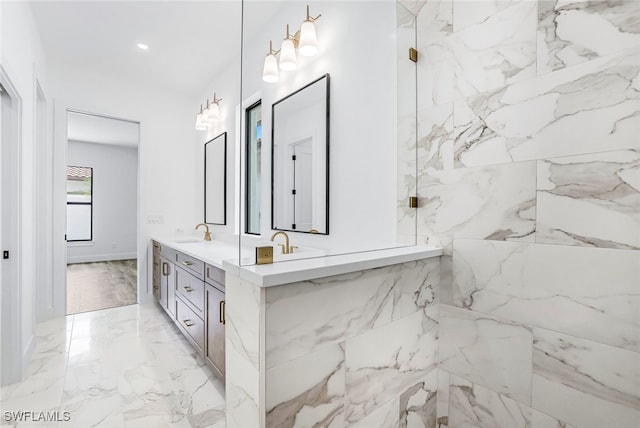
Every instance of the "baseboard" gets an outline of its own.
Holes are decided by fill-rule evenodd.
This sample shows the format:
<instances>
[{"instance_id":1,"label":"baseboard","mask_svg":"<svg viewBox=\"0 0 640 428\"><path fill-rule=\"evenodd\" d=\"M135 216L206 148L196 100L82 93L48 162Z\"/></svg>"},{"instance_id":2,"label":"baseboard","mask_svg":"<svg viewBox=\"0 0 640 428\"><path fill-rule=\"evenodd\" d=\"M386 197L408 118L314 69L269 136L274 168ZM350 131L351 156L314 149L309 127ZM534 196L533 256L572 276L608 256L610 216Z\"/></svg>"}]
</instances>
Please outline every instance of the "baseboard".
<instances>
[{"instance_id":1,"label":"baseboard","mask_svg":"<svg viewBox=\"0 0 640 428\"><path fill-rule=\"evenodd\" d=\"M130 253L126 253L106 254L98 255L76 256L67 258L67 264L78 263L101 262L104 261L125 260L132 259L137 259L137 253L132 252Z\"/></svg>"}]
</instances>

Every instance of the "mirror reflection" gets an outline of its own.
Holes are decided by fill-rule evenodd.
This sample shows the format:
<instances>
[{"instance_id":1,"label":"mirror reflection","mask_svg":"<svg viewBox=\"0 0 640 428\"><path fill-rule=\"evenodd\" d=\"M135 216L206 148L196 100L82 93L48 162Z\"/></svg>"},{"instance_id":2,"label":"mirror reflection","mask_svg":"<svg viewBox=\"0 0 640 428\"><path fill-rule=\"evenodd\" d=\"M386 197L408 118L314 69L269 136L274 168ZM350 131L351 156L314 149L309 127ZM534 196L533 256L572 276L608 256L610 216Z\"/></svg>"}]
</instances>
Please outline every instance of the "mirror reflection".
<instances>
[{"instance_id":1,"label":"mirror reflection","mask_svg":"<svg viewBox=\"0 0 640 428\"><path fill-rule=\"evenodd\" d=\"M227 198L226 191L226 177L227 173L226 168L226 131L205 144L205 168L204 173L205 211L204 213L205 223L221 225L226 225L226 202Z\"/></svg>"},{"instance_id":2,"label":"mirror reflection","mask_svg":"<svg viewBox=\"0 0 640 428\"><path fill-rule=\"evenodd\" d=\"M272 119L272 229L325 234L329 234L329 196L328 192L329 170L328 160L329 132L329 74L322 77L273 104Z\"/></svg>"}]
</instances>

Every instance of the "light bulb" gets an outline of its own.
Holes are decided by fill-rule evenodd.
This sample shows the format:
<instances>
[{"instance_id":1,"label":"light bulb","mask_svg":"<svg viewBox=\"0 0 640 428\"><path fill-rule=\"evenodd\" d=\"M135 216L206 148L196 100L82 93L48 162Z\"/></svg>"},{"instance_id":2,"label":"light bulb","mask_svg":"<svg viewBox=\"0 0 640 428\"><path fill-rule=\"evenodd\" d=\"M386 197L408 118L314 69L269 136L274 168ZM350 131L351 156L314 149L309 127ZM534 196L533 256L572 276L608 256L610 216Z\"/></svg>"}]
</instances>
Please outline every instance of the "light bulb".
<instances>
[{"instance_id":1,"label":"light bulb","mask_svg":"<svg viewBox=\"0 0 640 428\"><path fill-rule=\"evenodd\" d=\"M305 20L302 24L300 31L300 35L299 44L298 48L301 55L306 56L312 56L316 54L318 50L316 33L315 26L313 22L309 20Z\"/></svg>"},{"instance_id":2,"label":"light bulb","mask_svg":"<svg viewBox=\"0 0 640 428\"><path fill-rule=\"evenodd\" d=\"M204 116L201 108L201 112L197 114L196 118L195 129L198 130L206 130L206 125L204 120Z\"/></svg>"},{"instance_id":3,"label":"light bulb","mask_svg":"<svg viewBox=\"0 0 640 428\"><path fill-rule=\"evenodd\" d=\"M290 71L295 70L297 66L295 48L293 41L288 38L283 40L281 47L280 54L280 59L279 64L281 69L286 71Z\"/></svg>"},{"instance_id":4,"label":"light bulb","mask_svg":"<svg viewBox=\"0 0 640 428\"><path fill-rule=\"evenodd\" d=\"M213 102L209 107L209 117L211 121L220 119L220 112L219 105L217 102Z\"/></svg>"},{"instance_id":5,"label":"light bulb","mask_svg":"<svg viewBox=\"0 0 640 428\"><path fill-rule=\"evenodd\" d=\"M270 83L276 83L279 79L278 63L275 55L271 53L268 53L265 58L263 70L263 81Z\"/></svg>"}]
</instances>

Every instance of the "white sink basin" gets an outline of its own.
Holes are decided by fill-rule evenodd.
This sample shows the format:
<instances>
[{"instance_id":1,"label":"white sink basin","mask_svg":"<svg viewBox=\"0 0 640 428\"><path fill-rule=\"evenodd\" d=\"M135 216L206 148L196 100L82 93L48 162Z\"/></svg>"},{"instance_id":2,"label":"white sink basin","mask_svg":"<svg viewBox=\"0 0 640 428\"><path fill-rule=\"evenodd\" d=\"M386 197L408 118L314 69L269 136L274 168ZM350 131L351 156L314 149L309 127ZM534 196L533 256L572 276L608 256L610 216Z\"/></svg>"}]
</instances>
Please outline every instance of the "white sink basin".
<instances>
[{"instance_id":1,"label":"white sink basin","mask_svg":"<svg viewBox=\"0 0 640 428\"><path fill-rule=\"evenodd\" d=\"M173 242L178 243L192 243L201 242L201 240L194 238L181 238L177 239L174 239Z\"/></svg>"}]
</instances>

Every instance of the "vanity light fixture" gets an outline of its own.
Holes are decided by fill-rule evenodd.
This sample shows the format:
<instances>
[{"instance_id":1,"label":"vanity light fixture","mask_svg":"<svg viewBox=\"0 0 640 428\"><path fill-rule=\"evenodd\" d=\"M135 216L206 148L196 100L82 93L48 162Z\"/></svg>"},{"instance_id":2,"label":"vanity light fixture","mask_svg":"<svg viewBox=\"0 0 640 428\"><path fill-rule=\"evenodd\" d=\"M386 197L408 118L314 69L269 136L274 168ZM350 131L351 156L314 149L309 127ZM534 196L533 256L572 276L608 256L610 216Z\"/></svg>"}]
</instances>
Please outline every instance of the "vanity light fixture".
<instances>
[{"instance_id":1,"label":"vanity light fixture","mask_svg":"<svg viewBox=\"0 0 640 428\"><path fill-rule=\"evenodd\" d=\"M289 24L286 28L286 35L279 50L274 51L270 40L269 51L265 58L263 68L263 80L268 83L276 83L279 79L279 69L286 71L291 71L297 69L297 63L296 48L301 55L309 57L315 55L318 51L318 44L315 26L314 22L322 16L320 14L313 18L310 14L309 5L307 5L306 18L303 22L300 29L292 35L289 30ZM279 54L279 61L275 56Z\"/></svg>"},{"instance_id":2,"label":"vanity light fixture","mask_svg":"<svg viewBox=\"0 0 640 428\"><path fill-rule=\"evenodd\" d=\"M270 83L274 83L278 81L279 77L278 64L276 56L280 51L274 51L272 47L272 41L270 41L269 48L269 53L266 55L263 68L263 81Z\"/></svg>"},{"instance_id":3,"label":"vanity light fixture","mask_svg":"<svg viewBox=\"0 0 640 428\"><path fill-rule=\"evenodd\" d=\"M286 36L282 43L280 51L280 57L279 64L281 69L285 71L291 71L296 69L297 65L296 54L295 50L294 37L289 32L289 26L287 23L286 30Z\"/></svg>"},{"instance_id":4,"label":"vanity light fixture","mask_svg":"<svg viewBox=\"0 0 640 428\"><path fill-rule=\"evenodd\" d=\"M147 51L149 49L148 45L147 45L143 43L138 43L137 46L140 50Z\"/></svg>"},{"instance_id":5,"label":"vanity light fixture","mask_svg":"<svg viewBox=\"0 0 640 428\"><path fill-rule=\"evenodd\" d=\"M214 97L211 103L208 98L204 110L201 103L200 112L197 114L196 119L195 129L200 130L205 130L213 124L213 122L220 119L220 113L219 104L222 99L216 98L216 94L214 92Z\"/></svg>"},{"instance_id":6,"label":"vanity light fixture","mask_svg":"<svg viewBox=\"0 0 640 428\"><path fill-rule=\"evenodd\" d=\"M202 103L200 107L200 111L197 115L196 118L195 129L198 130L205 130L207 129L207 125L204 117L204 113Z\"/></svg>"},{"instance_id":7,"label":"vanity light fixture","mask_svg":"<svg viewBox=\"0 0 640 428\"><path fill-rule=\"evenodd\" d=\"M302 24L299 33L299 37L298 48L301 55L306 56L314 56L318 50L317 37L314 22L321 17L321 13L315 17L311 17L309 9L309 5L307 5L307 15L306 19Z\"/></svg>"}]
</instances>

